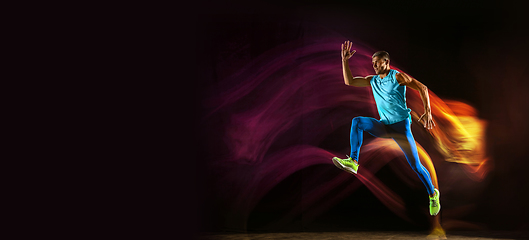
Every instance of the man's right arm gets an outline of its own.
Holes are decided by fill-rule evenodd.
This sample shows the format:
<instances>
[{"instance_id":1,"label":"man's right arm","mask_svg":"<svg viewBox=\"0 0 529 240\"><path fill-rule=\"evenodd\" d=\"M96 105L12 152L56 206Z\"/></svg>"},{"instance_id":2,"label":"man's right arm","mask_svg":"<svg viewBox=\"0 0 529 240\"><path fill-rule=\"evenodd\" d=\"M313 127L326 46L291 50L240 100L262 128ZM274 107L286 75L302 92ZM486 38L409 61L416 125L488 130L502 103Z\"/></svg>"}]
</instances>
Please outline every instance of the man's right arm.
<instances>
[{"instance_id":1,"label":"man's right arm","mask_svg":"<svg viewBox=\"0 0 529 240\"><path fill-rule=\"evenodd\" d=\"M344 79L344 83L349 86L361 87L365 87L370 86L370 81L373 76L372 75L364 77L353 77L350 70L348 62L348 60L344 60L346 61L342 61L343 75Z\"/></svg>"},{"instance_id":2,"label":"man's right arm","mask_svg":"<svg viewBox=\"0 0 529 240\"><path fill-rule=\"evenodd\" d=\"M348 59L352 57L352 55L357 51L355 50L351 51L352 44L350 41L346 41L342 46L342 65L344 81L346 85L350 86L361 87L365 87L370 86L370 81L373 76L361 77L353 77L350 70L348 62Z\"/></svg>"}]
</instances>

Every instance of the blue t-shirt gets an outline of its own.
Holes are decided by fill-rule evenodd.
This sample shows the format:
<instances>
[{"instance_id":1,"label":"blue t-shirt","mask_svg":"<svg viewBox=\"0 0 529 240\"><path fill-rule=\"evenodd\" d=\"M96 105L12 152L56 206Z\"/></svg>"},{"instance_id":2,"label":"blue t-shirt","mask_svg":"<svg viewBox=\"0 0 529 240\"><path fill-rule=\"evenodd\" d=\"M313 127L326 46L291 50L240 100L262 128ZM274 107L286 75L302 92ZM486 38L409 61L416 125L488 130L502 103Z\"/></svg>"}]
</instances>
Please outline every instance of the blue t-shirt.
<instances>
[{"instance_id":1,"label":"blue t-shirt","mask_svg":"<svg viewBox=\"0 0 529 240\"><path fill-rule=\"evenodd\" d=\"M378 111L381 118L380 121L387 125L396 123L404 120L409 117L411 123L411 117L410 113L411 111L406 104L406 86L400 85L394 76L398 73L398 71L391 69L386 77L385 76L382 80L379 75L374 76L370 81Z\"/></svg>"}]
</instances>

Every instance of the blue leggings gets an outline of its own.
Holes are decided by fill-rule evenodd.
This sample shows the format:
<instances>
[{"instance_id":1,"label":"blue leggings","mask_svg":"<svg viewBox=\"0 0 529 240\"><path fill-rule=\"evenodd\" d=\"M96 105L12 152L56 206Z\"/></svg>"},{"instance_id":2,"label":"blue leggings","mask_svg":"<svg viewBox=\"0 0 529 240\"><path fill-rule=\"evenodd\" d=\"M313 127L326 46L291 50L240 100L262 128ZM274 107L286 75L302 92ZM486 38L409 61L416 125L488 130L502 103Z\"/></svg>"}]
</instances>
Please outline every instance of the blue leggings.
<instances>
[{"instance_id":1,"label":"blue leggings","mask_svg":"<svg viewBox=\"0 0 529 240\"><path fill-rule=\"evenodd\" d=\"M409 118L393 124L387 125L383 124L381 121L368 117L355 117L352 121L352 125L350 135L351 153L350 157L358 161L359 154L363 139L363 131L366 131L375 137L386 138L393 138L404 153L407 160L412 169L417 173L420 179L426 187L428 194L434 194L434 189L429 172L421 163L419 157L416 144L410 128L410 123Z\"/></svg>"}]
</instances>

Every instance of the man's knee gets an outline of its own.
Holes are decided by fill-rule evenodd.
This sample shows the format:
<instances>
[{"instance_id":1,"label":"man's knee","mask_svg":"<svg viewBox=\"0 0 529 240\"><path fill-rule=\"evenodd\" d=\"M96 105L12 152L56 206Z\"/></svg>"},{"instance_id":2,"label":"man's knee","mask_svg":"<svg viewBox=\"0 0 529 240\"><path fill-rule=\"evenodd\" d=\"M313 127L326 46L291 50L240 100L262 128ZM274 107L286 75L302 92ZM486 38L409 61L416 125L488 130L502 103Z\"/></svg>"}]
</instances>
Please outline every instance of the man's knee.
<instances>
[{"instance_id":1,"label":"man's knee","mask_svg":"<svg viewBox=\"0 0 529 240\"><path fill-rule=\"evenodd\" d=\"M354 118L353 118L352 122L352 126L357 128L364 129L365 126L362 125L364 125L363 122L364 117L356 117Z\"/></svg>"}]
</instances>

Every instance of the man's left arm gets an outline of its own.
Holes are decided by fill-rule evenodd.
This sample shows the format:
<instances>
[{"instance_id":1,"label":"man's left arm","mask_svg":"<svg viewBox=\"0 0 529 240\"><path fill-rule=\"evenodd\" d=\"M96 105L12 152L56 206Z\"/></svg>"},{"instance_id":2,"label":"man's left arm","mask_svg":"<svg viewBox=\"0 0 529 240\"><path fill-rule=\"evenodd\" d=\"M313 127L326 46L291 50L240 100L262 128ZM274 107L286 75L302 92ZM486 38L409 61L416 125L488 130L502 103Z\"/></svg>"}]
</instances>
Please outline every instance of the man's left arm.
<instances>
[{"instance_id":1,"label":"man's left arm","mask_svg":"<svg viewBox=\"0 0 529 240\"><path fill-rule=\"evenodd\" d=\"M400 85L404 85L413 89L419 91L423 103L424 109L424 114L420 117L418 121L424 120L423 123L424 127L428 129L432 129L435 125L432 117L429 98L428 89L426 86L417 80L404 73L401 72L396 74L396 79Z\"/></svg>"}]
</instances>

